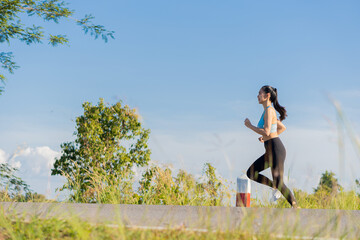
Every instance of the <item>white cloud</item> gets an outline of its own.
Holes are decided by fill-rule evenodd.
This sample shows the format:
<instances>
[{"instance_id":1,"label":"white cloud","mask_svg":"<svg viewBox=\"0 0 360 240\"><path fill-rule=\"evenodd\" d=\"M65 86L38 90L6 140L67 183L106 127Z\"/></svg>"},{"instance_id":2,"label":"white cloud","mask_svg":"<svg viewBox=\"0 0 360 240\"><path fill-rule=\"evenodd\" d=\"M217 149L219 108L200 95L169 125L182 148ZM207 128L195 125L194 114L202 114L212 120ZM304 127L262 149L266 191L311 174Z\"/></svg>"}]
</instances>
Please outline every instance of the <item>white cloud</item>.
<instances>
[{"instance_id":1,"label":"white cloud","mask_svg":"<svg viewBox=\"0 0 360 240\"><path fill-rule=\"evenodd\" d=\"M19 161L15 161L9 164L14 168L18 169L22 166L20 162Z\"/></svg>"},{"instance_id":2,"label":"white cloud","mask_svg":"<svg viewBox=\"0 0 360 240\"><path fill-rule=\"evenodd\" d=\"M60 152L56 152L47 146L35 147L28 147L20 146L11 154L6 153L4 150L0 149L0 162L7 162L13 167L19 169L16 175L24 179L26 183L30 185L30 188L39 193L46 194L48 197L55 196L55 188L62 185L62 180L57 177L50 176L50 171L53 166L56 157L60 157ZM52 181L56 184L51 184L51 180ZM54 185L53 189L52 185Z\"/></svg>"},{"instance_id":3,"label":"white cloud","mask_svg":"<svg viewBox=\"0 0 360 240\"><path fill-rule=\"evenodd\" d=\"M47 161L47 166L48 168L52 168L56 157L60 157L61 154L60 153L53 150L46 146L42 146L44 147L38 147L36 148L36 152L41 156L45 158Z\"/></svg>"},{"instance_id":4,"label":"white cloud","mask_svg":"<svg viewBox=\"0 0 360 240\"><path fill-rule=\"evenodd\" d=\"M34 148L30 147L22 148L17 151L12 158L12 162L16 159L23 167L19 171L29 174L34 174L46 176L49 175L51 169L55 161L55 158L60 156L60 153L53 150L47 146L40 147L36 147Z\"/></svg>"},{"instance_id":5,"label":"white cloud","mask_svg":"<svg viewBox=\"0 0 360 240\"><path fill-rule=\"evenodd\" d=\"M53 150L50 147L46 146L31 148L33 147L23 147L19 146L11 155L5 152L4 150L0 149L0 162L3 163L7 162L13 167L18 168L22 172L45 175L47 176L55 161L55 158L60 156L60 153Z\"/></svg>"},{"instance_id":6,"label":"white cloud","mask_svg":"<svg viewBox=\"0 0 360 240\"><path fill-rule=\"evenodd\" d=\"M4 150L0 149L0 163L6 163L9 157L9 156Z\"/></svg>"}]
</instances>

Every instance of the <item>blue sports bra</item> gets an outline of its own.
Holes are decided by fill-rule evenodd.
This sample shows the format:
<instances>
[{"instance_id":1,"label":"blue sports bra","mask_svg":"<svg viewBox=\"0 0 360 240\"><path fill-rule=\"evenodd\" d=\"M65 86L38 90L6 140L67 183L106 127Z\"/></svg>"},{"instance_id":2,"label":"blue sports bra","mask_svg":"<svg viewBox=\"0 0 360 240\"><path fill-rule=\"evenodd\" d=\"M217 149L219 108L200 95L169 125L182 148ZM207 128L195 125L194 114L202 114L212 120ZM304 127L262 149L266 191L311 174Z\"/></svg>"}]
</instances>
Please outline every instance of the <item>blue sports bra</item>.
<instances>
[{"instance_id":1,"label":"blue sports bra","mask_svg":"<svg viewBox=\"0 0 360 240\"><path fill-rule=\"evenodd\" d=\"M264 118L265 110L271 106L268 106L264 111L258 123L257 127L260 128L264 128ZM277 123L273 124L272 123L270 133L276 132L277 130Z\"/></svg>"}]
</instances>

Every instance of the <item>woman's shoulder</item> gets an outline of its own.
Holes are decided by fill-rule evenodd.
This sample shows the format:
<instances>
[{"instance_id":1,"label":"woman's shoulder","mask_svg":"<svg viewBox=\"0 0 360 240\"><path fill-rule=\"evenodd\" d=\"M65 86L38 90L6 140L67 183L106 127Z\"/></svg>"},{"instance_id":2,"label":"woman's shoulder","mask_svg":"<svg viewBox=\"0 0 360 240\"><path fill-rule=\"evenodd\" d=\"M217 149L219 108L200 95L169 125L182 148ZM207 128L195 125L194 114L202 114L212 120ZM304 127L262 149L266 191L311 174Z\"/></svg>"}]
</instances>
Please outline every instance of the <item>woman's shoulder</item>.
<instances>
[{"instance_id":1,"label":"woman's shoulder","mask_svg":"<svg viewBox=\"0 0 360 240\"><path fill-rule=\"evenodd\" d=\"M276 112L275 108L272 106L271 106L267 108L266 107L265 112L269 113L270 112Z\"/></svg>"},{"instance_id":2,"label":"woman's shoulder","mask_svg":"<svg viewBox=\"0 0 360 240\"><path fill-rule=\"evenodd\" d=\"M269 116L275 116L276 117L277 116L276 111L273 106L271 106L266 109L265 110L265 114Z\"/></svg>"}]
</instances>

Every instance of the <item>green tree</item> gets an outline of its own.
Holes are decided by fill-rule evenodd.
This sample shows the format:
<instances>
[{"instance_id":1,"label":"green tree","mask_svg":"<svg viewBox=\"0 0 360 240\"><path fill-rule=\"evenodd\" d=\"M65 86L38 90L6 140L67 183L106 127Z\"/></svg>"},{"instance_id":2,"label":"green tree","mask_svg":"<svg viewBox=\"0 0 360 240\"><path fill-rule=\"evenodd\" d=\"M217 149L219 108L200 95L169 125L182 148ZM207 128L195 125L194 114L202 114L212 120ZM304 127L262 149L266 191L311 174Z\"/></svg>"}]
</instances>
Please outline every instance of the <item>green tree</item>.
<instances>
[{"instance_id":1,"label":"green tree","mask_svg":"<svg viewBox=\"0 0 360 240\"><path fill-rule=\"evenodd\" d=\"M24 182L21 178L16 176L15 173L17 169L10 166L9 164L5 163L1 163L0 166L0 183L1 187L0 192L0 199L7 200L14 199L19 196L23 194L27 194L31 192L29 185Z\"/></svg>"},{"instance_id":2,"label":"green tree","mask_svg":"<svg viewBox=\"0 0 360 240\"><path fill-rule=\"evenodd\" d=\"M360 190L360 179L356 179L355 182L356 183L356 187ZM359 198L360 197L360 193L358 193Z\"/></svg>"},{"instance_id":3,"label":"green tree","mask_svg":"<svg viewBox=\"0 0 360 240\"><path fill-rule=\"evenodd\" d=\"M114 38L113 33L115 32L106 30L103 25L98 25L91 23L94 18L92 15L86 15L81 19L74 18L75 11L68 8L68 3L61 0L0 0L0 43L6 43L10 44L11 39L17 39L29 45L36 43L41 43L45 39L53 46L64 44L68 44L69 40L65 34L57 34L55 35L45 32L43 26L35 25L31 25L27 26L23 23L25 18L36 16L44 20L44 21L58 23L62 19L70 19L80 26L85 33L89 33L96 38L101 37L106 43L109 38ZM13 73L18 67L14 61L13 52L0 52L0 66L8 71L8 72ZM3 84L5 80L4 75L0 73L0 80ZM0 94L4 88L0 87Z\"/></svg>"},{"instance_id":4,"label":"green tree","mask_svg":"<svg viewBox=\"0 0 360 240\"><path fill-rule=\"evenodd\" d=\"M334 173L330 171L331 172L325 171L327 172L323 173L317 188L313 190L315 191L315 193L322 191L324 191L328 193L336 194L337 193L343 189L341 185L339 184L337 178L336 180L335 175Z\"/></svg>"},{"instance_id":5,"label":"green tree","mask_svg":"<svg viewBox=\"0 0 360 240\"><path fill-rule=\"evenodd\" d=\"M143 128L134 109L130 109L127 105L123 106L121 102L108 106L102 98L96 106L88 102L83 103L84 114L76 119L75 141L61 144L62 152L62 156L55 161L52 171L52 175L61 175L66 177L68 181L60 190L68 189L72 191L71 199L75 200L79 197L87 202L96 202L97 197L96 194L92 189L98 189L94 182L97 179L102 179L100 182L105 188L115 182L132 172L131 167L135 165L140 166L146 165L150 159L150 151L147 144L150 131Z\"/></svg>"}]
</instances>

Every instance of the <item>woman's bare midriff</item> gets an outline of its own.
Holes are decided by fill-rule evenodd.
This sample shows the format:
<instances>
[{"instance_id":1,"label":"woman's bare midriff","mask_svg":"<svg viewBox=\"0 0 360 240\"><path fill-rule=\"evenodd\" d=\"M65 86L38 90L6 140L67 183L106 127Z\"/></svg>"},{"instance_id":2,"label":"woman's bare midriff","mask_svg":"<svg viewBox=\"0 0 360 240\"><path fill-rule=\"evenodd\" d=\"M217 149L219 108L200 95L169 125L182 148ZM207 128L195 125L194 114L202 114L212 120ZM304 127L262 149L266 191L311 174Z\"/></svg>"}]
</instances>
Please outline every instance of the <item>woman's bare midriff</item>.
<instances>
[{"instance_id":1,"label":"woman's bare midriff","mask_svg":"<svg viewBox=\"0 0 360 240\"><path fill-rule=\"evenodd\" d=\"M272 134L271 132L269 136L263 136L263 140L264 142L273 138L279 137L278 136L277 132L273 132Z\"/></svg>"}]
</instances>

